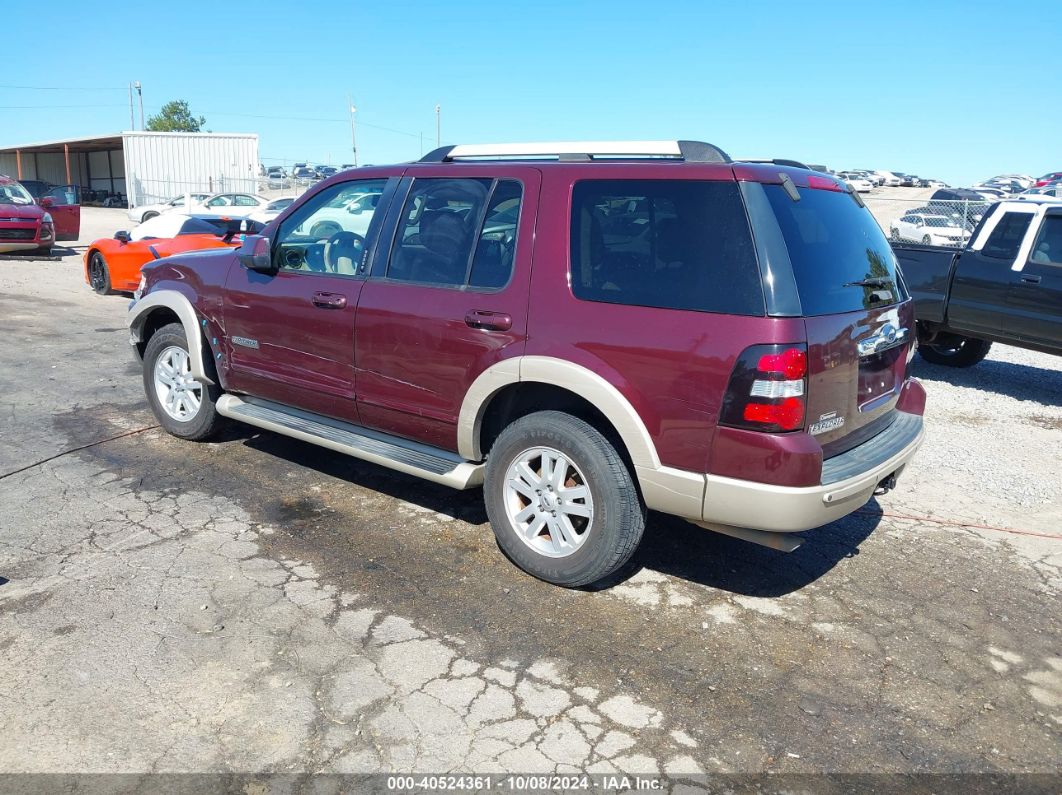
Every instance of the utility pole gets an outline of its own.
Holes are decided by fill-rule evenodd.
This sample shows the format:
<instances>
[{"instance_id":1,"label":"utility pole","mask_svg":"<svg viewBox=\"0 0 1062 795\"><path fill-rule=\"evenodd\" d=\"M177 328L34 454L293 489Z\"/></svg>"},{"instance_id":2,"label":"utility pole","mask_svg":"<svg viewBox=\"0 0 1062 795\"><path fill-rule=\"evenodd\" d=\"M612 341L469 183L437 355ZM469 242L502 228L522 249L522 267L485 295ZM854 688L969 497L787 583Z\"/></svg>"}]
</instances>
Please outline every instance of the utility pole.
<instances>
[{"instance_id":1,"label":"utility pole","mask_svg":"<svg viewBox=\"0 0 1062 795\"><path fill-rule=\"evenodd\" d=\"M441 105L437 104L435 107L437 139L436 149L441 146Z\"/></svg>"},{"instance_id":2,"label":"utility pole","mask_svg":"<svg viewBox=\"0 0 1062 795\"><path fill-rule=\"evenodd\" d=\"M140 129L143 131L145 127L144 111L142 93L142 85L139 81L135 81L133 85L137 92L139 98L140 120Z\"/></svg>"},{"instance_id":3,"label":"utility pole","mask_svg":"<svg viewBox=\"0 0 1062 795\"><path fill-rule=\"evenodd\" d=\"M136 129L135 122L133 101L132 92L132 83L130 82L128 86L129 107L130 117L130 130L132 131Z\"/></svg>"},{"instance_id":4,"label":"utility pole","mask_svg":"<svg viewBox=\"0 0 1062 795\"><path fill-rule=\"evenodd\" d=\"M352 141L353 159L353 164L356 169L358 166L358 159L356 141L356 123L355 119L356 113L356 108L352 103L350 95L348 93L348 104L350 115Z\"/></svg>"}]
</instances>

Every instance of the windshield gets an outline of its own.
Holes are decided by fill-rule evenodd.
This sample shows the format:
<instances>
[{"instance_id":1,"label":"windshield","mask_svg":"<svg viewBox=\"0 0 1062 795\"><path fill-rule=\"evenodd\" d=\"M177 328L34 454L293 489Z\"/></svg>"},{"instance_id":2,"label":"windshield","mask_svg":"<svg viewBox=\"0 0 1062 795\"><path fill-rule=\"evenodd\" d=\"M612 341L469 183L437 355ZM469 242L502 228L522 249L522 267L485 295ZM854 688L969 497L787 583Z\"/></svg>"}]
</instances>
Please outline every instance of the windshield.
<instances>
[{"instance_id":1,"label":"windshield","mask_svg":"<svg viewBox=\"0 0 1062 795\"><path fill-rule=\"evenodd\" d=\"M0 185L0 204L19 205L30 205L34 203L32 196L25 190L22 185L16 182L11 182Z\"/></svg>"},{"instance_id":2,"label":"windshield","mask_svg":"<svg viewBox=\"0 0 1062 795\"><path fill-rule=\"evenodd\" d=\"M841 192L801 188L799 201L792 200L781 185L764 185L765 190L784 237L797 283L803 314L810 316L848 312L900 302L906 297L897 275L896 259L883 232L868 210L858 205L850 195Z\"/></svg>"}]
</instances>

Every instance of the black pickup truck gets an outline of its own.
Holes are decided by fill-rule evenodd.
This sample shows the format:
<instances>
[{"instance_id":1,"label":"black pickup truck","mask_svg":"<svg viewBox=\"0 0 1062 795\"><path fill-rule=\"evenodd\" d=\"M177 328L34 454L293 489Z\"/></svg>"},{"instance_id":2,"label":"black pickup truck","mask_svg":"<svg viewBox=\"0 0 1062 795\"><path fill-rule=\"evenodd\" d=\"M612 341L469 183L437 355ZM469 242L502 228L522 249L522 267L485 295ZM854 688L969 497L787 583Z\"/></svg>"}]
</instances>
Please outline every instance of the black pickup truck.
<instances>
[{"instance_id":1,"label":"black pickup truck","mask_svg":"<svg viewBox=\"0 0 1062 795\"><path fill-rule=\"evenodd\" d=\"M948 366L969 367L984 359L993 342L1062 355L1062 201L1015 200L996 203L985 213L963 250L901 243L892 243L906 284L915 301L919 352L927 361Z\"/></svg>"}]
</instances>

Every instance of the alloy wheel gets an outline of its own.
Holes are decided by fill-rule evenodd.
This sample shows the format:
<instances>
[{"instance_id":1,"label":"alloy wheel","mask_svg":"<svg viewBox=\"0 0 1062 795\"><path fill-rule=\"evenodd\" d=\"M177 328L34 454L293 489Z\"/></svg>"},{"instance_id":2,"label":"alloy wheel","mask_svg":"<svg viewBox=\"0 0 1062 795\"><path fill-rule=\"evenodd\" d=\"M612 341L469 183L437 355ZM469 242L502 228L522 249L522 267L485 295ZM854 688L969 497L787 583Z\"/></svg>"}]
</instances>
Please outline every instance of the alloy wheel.
<instances>
[{"instance_id":1,"label":"alloy wheel","mask_svg":"<svg viewBox=\"0 0 1062 795\"><path fill-rule=\"evenodd\" d=\"M156 360L153 373L155 391L160 405L167 415L180 422L187 422L195 418L199 411L202 403L202 385L193 378L190 371L190 358L187 351L177 346L169 346L162 351Z\"/></svg>"},{"instance_id":2,"label":"alloy wheel","mask_svg":"<svg viewBox=\"0 0 1062 795\"><path fill-rule=\"evenodd\" d=\"M506 472L504 502L506 515L513 530L523 543L539 554L550 557L566 557L577 551L585 542L592 527L594 512L593 498L583 473L564 453L549 447L534 447L517 455Z\"/></svg>"}]
</instances>

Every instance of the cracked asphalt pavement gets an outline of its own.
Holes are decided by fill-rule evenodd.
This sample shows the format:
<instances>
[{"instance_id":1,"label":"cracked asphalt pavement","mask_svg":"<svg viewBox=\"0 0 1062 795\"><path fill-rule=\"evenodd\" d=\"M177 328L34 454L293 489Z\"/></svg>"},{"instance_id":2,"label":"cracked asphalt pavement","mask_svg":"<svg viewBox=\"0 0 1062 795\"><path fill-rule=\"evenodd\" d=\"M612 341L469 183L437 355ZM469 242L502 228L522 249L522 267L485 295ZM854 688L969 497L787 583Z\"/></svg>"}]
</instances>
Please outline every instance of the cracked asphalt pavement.
<instances>
[{"instance_id":1,"label":"cracked asphalt pavement","mask_svg":"<svg viewBox=\"0 0 1062 795\"><path fill-rule=\"evenodd\" d=\"M123 330L127 297L95 297L81 281L79 263L70 255L59 262L0 262L0 506L0 772L623 772L688 777L704 772L1057 772L1062 754L1062 620L1059 607L1062 521L1062 378L1058 359L997 346L981 373L917 366L929 392L929 442L894 491L846 519L814 532L802 548L786 556L653 514L631 571L609 590L567 592L530 579L504 560L494 542L478 492L458 493L250 427L233 427L217 442L194 445L155 430Z\"/></svg>"}]
</instances>

